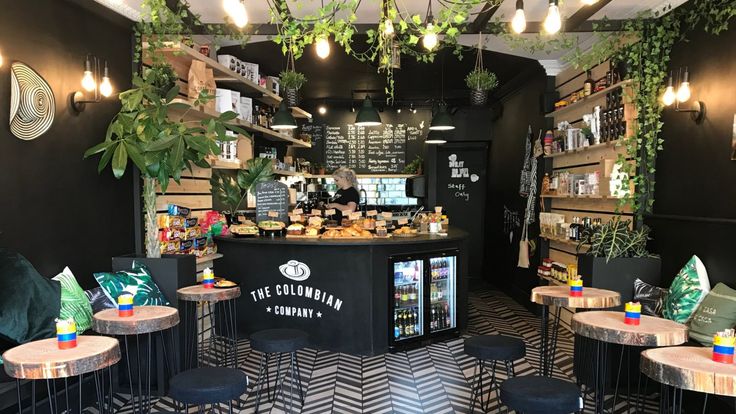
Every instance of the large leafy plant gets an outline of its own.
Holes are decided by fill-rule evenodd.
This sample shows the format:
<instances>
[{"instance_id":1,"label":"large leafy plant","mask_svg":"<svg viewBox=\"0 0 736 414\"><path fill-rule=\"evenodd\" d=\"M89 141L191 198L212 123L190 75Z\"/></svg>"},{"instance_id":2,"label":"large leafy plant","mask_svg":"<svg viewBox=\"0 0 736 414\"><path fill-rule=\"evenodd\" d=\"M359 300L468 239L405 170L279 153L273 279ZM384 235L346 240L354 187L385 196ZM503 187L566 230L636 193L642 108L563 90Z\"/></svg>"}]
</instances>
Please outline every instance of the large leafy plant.
<instances>
[{"instance_id":1,"label":"large leafy plant","mask_svg":"<svg viewBox=\"0 0 736 414\"><path fill-rule=\"evenodd\" d=\"M178 184L184 170L191 170L193 166L210 168L207 157L220 154L218 142L237 139L226 134L227 129L247 136L245 131L229 123L238 115L231 111L222 114L216 118L201 120L188 120L187 115L193 106L199 106L213 98L204 92L191 104L175 99L179 93L179 87L175 85L172 79L173 70L166 64L160 63L144 70L142 76L134 76L133 88L120 93L119 98L122 105L120 112L115 115L108 127L104 141L88 149L84 154L85 158L99 154L98 173L110 165L115 178L123 177L130 160L140 170L144 184L143 193L146 227L146 251L148 257L160 257L160 246L158 242L158 226L156 218L156 185L160 186L161 192L165 193L172 178Z\"/></svg>"},{"instance_id":2,"label":"large leafy plant","mask_svg":"<svg viewBox=\"0 0 736 414\"><path fill-rule=\"evenodd\" d=\"M653 255L648 252L646 245L650 239L648 226L644 226L636 230L631 230L631 222L627 220L621 220L619 216L615 217L603 225L597 228L587 229L583 234L578 249L585 245L590 245L587 254L596 257L605 257L607 262L615 258L650 257Z\"/></svg>"},{"instance_id":3,"label":"large leafy plant","mask_svg":"<svg viewBox=\"0 0 736 414\"><path fill-rule=\"evenodd\" d=\"M253 193L257 184L261 182L269 181L273 179L273 169L271 160L263 158L254 158L246 162L246 169L238 171L235 177L223 172L216 172L210 180L213 195L217 198L219 202L226 206L231 215L236 212L249 193Z\"/></svg>"},{"instance_id":4,"label":"large leafy plant","mask_svg":"<svg viewBox=\"0 0 736 414\"><path fill-rule=\"evenodd\" d=\"M479 69L475 69L466 76L465 80L468 87L473 90L489 91L495 89L498 85L498 80L495 73L483 68Z\"/></svg>"},{"instance_id":5,"label":"large leafy plant","mask_svg":"<svg viewBox=\"0 0 736 414\"><path fill-rule=\"evenodd\" d=\"M288 89L294 89L299 90L307 81L306 76L302 73L291 70L286 71L282 71L279 76L282 87Z\"/></svg>"}]
</instances>

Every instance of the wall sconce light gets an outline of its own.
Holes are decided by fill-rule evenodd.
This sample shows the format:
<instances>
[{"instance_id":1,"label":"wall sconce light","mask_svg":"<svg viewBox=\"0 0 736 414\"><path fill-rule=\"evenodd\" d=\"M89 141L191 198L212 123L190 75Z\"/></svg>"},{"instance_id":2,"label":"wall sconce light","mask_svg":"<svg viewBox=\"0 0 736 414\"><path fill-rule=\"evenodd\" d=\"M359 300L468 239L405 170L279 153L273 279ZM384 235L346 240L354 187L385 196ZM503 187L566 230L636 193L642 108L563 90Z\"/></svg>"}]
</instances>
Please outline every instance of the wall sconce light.
<instances>
[{"instance_id":1,"label":"wall sconce light","mask_svg":"<svg viewBox=\"0 0 736 414\"><path fill-rule=\"evenodd\" d=\"M100 80L100 61L94 56L88 54L85 59L84 68L81 84L83 91L76 91L71 94L71 103L73 108L77 113L81 113L85 108L87 103L97 103L101 102L102 98L107 98L113 94L113 88L109 76L108 63L104 61L103 75Z\"/></svg>"},{"instance_id":2,"label":"wall sconce light","mask_svg":"<svg viewBox=\"0 0 736 414\"><path fill-rule=\"evenodd\" d=\"M683 74L681 67L678 71L677 80L679 84L677 91L675 93L673 76L671 72L668 80L668 84L662 97L662 101L665 106L670 106L675 103L675 112L690 113L692 120L698 124L702 122L705 116L706 112L705 104L701 101L694 101L689 109L683 109L679 106L685 103L691 98L691 94L688 68L686 66Z\"/></svg>"}]
</instances>

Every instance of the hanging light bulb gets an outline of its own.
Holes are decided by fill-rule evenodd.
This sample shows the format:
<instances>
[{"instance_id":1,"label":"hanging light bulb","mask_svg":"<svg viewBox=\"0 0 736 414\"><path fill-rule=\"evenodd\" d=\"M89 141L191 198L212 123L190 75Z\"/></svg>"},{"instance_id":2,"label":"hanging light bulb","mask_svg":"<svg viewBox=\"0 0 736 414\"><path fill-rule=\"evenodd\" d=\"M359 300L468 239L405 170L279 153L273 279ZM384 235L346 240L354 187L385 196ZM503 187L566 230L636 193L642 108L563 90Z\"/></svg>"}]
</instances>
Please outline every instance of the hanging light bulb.
<instances>
[{"instance_id":1,"label":"hanging light bulb","mask_svg":"<svg viewBox=\"0 0 736 414\"><path fill-rule=\"evenodd\" d=\"M100 87L100 94L105 97L111 96L113 92L113 88L109 76L107 62L105 62L104 73Z\"/></svg>"},{"instance_id":2,"label":"hanging light bulb","mask_svg":"<svg viewBox=\"0 0 736 414\"><path fill-rule=\"evenodd\" d=\"M686 68L683 76L683 80L679 87L677 91L677 98L678 102L683 103L689 100L691 96L691 92L689 86L689 72L687 68Z\"/></svg>"},{"instance_id":3,"label":"hanging light bulb","mask_svg":"<svg viewBox=\"0 0 736 414\"><path fill-rule=\"evenodd\" d=\"M241 0L223 0L223 7L225 11L232 21L237 27L242 28L246 26L248 22L248 18L247 11L244 4Z\"/></svg>"},{"instance_id":4,"label":"hanging light bulb","mask_svg":"<svg viewBox=\"0 0 736 414\"><path fill-rule=\"evenodd\" d=\"M384 35L388 36L392 36L394 33L394 27L392 21L389 19L385 19L384 24Z\"/></svg>"},{"instance_id":5,"label":"hanging light bulb","mask_svg":"<svg viewBox=\"0 0 736 414\"><path fill-rule=\"evenodd\" d=\"M550 0L549 5L548 13L543 23L545 31L549 34L555 34L561 29L562 25L560 13L559 8L557 4L557 0Z\"/></svg>"},{"instance_id":6,"label":"hanging light bulb","mask_svg":"<svg viewBox=\"0 0 736 414\"><path fill-rule=\"evenodd\" d=\"M426 33L423 37L423 45L427 50L431 51L436 47L438 43L438 39L437 35L434 31L434 26L431 22L427 24L426 29Z\"/></svg>"},{"instance_id":7,"label":"hanging light bulb","mask_svg":"<svg viewBox=\"0 0 736 414\"><path fill-rule=\"evenodd\" d=\"M83 88L87 91L90 92L94 91L97 85L92 72L92 66L88 57L85 62L85 69L81 83Z\"/></svg>"},{"instance_id":8,"label":"hanging light bulb","mask_svg":"<svg viewBox=\"0 0 736 414\"><path fill-rule=\"evenodd\" d=\"M673 104L675 102L676 96L673 85L673 80L671 74L668 81L668 85L666 88L662 98L662 101L665 106L669 106Z\"/></svg>"},{"instance_id":9,"label":"hanging light bulb","mask_svg":"<svg viewBox=\"0 0 736 414\"><path fill-rule=\"evenodd\" d=\"M526 22L525 15L523 7L523 0L517 0L516 5L516 11L511 23L511 26L515 33L519 34L525 31L526 26Z\"/></svg>"},{"instance_id":10,"label":"hanging light bulb","mask_svg":"<svg viewBox=\"0 0 736 414\"><path fill-rule=\"evenodd\" d=\"M327 109L326 106L322 105L320 105L318 109L319 114L324 115L327 113Z\"/></svg>"},{"instance_id":11,"label":"hanging light bulb","mask_svg":"<svg viewBox=\"0 0 736 414\"><path fill-rule=\"evenodd\" d=\"M330 45L327 36L320 36L317 40L315 46L317 55L322 59L326 59L330 54Z\"/></svg>"}]
</instances>

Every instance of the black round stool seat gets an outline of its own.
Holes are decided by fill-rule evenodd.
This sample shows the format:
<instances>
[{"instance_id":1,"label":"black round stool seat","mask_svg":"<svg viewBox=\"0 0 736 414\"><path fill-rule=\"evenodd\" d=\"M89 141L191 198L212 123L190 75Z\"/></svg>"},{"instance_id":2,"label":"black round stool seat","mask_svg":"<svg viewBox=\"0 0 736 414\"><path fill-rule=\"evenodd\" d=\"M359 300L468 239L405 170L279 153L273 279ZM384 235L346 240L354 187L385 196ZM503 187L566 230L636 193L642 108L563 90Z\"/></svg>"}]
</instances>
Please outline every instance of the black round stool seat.
<instances>
[{"instance_id":1,"label":"black round stool seat","mask_svg":"<svg viewBox=\"0 0 736 414\"><path fill-rule=\"evenodd\" d=\"M252 349L266 353L271 353L294 352L307 346L309 341L307 332L295 329L268 329L253 333L250 337L250 342Z\"/></svg>"},{"instance_id":2,"label":"black round stool seat","mask_svg":"<svg viewBox=\"0 0 736 414\"><path fill-rule=\"evenodd\" d=\"M525 344L523 340L516 338L499 335L482 335L465 339L464 344L464 353L482 360L513 361L525 357Z\"/></svg>"},{"instance_id":3,"label":"black round stool seat","mask_svg":"<svg viewBox=\"0 0 736 414\"><path fill-rule=\"evenodd\" d=\"M211 404L225 402L238 399L247 389L247 375L238 369L217 367L203 367L188 370L174 376L170 381L170 387L169 396L176 401L189 404Z\"/></svg>"},{"instance_id":4,"label":"black round stool seat","mask_svg":"<svg viewBox=\"0 0 736 414\"><path fill-rule=\"evenodd\" d=\"M548 414L566 414L581 411L581 394L578 386L573 383L554 378L535 376L524 376L509 379L503 382L500 393L501 401L510 409L527 414L543 413Z\"/></svg>"}]
</instances>

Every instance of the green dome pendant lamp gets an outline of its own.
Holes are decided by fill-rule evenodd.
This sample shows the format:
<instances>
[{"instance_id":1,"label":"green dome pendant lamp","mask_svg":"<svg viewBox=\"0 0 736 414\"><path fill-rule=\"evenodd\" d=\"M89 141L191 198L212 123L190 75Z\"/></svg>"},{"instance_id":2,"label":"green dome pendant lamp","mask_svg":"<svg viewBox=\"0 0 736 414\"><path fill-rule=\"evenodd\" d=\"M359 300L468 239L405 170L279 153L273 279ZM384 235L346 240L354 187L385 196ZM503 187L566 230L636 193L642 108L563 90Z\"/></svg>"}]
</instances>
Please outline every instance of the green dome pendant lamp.
<instances>
[{"instance_id":1,"label":"green dome pendant lamp","mask_svg":"<svg viewBox=\"0 0 736 414\"><path fill-rule=\"evenodd\" d=\"M443 56L441 74L441 98L438 110L433 117L430 124L429 130L434 131L442 131L453 130L455 127L452 118L448 112L444 100L444 53Z\"/></svg>"},{"instance_id":2,"label":"green dome pendant lamp","mask_svg":"<svg viewBox=\"0 0 736 414\"><path fill-rule=\"evenodd\" d=\"M362 105L356 116L355 125L360 126L377 126L382 124L381 118L376 108L374 107L370 96L366 95Z\"/></svg>"},{"instance_id":3,"label":"green dome pendant lamp","mask_svg":"<svg viewBox=\"0 0 736 414\"><path fill-rule=\"evenodd\" d=\"M273 118L271 128L275 130L288 130L297 128L297 124L295 119L289 110L285 100L282 100L279 106L278 110L275 114Z\"/></svg>"}]
</instances>

